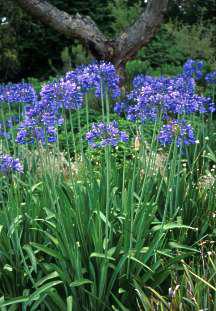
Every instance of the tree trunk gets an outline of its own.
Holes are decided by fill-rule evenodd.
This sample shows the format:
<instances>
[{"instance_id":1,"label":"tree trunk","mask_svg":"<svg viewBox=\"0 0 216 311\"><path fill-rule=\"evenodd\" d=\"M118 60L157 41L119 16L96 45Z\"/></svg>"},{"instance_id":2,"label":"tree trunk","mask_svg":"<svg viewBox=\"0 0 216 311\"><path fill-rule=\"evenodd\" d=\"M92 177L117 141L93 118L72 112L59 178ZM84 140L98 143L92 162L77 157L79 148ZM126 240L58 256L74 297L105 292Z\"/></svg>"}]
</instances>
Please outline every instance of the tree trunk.
<instances>
[{"instance_id":1,"label":"tree trunk","mask_svg":"<svg viewBox=\"0 0 216 311\"><path fill-rule=\"evenodd\" d=\"M87 16L81 16L80 14L72 15L60 10L45 0L13 0L18 2L21 7L40 21L56 30L58 32L69 38L78 38L90 51L97 60L102 60L111 61L120 70L122 69L127 61L135 56L137 52L140 48L148 43L158 30L162 22L163 16L167 9L168 4L168 0L149 0L146 9L138 18L135 23L125 30L113 40L109 40L99 29L93 20Z\"/></svg>"}]
</instances>

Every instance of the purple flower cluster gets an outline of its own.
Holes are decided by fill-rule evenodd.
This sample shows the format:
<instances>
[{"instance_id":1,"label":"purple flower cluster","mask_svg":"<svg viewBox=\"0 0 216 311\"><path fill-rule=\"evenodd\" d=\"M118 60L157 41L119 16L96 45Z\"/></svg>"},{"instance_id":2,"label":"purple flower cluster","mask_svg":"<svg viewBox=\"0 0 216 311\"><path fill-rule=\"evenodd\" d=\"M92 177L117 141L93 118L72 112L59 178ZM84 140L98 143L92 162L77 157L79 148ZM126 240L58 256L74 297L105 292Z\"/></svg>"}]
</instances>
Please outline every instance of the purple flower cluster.
<instances>
[{"instance_id":1,"label":"purple flower cluster","mask_svg":"<svg viewBox=\"0 0 216 311\"><path fill-rule=\"evenodd\" d=\"M197 95L195 92L195 84L193 78L189 78L185 79L182 75L177 77L169 80L168 86L167 88L167 92L164 96L163 101L163 110L168 114L172 113L175 114L191 114L197 112L201 113L212 112L215 110L214 104L211 99L206 97Z\"/></svg>"},{"instance_id":2,"label":"purple flower cluster","mask_svg":"<svg viewBox=\"0 0 216 311\"><path fill-rule=\"evenodd\" d=\"M183 75L187 77L192 77L196 80L200 80L201 79L203 75L202 71L204 64L204 62L202 61L198 61L190 59L188 59L186 63L183 66Z\"/></svg>"},{"instance_id":3,"label":"purple flower cluster","mask_svg":"<svg viewBox=\"0 0 216 311\"><path fill-rule=\"evenodd\" d=\"M123 142L127 142L128 140L128 136L125 131L120 131L118 127L118 122L114 121L107 124L103 122L98 123L92 125L92 129L86 134L86 138L89 144L92 148L102 148L106 146L117 146L118 143Z\"/></svg>"},{"instance_id":4,"label":"purple flower cluster","mask_svg":"<svg viewBox=\"0 0 216 311\"><path fill-rule=\"evenodd\" d=\"M216 85L216 71L212 71L214 72L211 72L207 74L206 73L205 79L207 83L207 84L211 84Z\"/></svg>"},{"instance_id":5,"label":"purple flower cluster","mask_svg":"<svg viewBox=\"0 0 216 311\"><path fill-rule=\"evenodd\" d=\"M41 100L43 101L44 105L45 105L54 112L57 112L62 108L73 110L80 109L83 105L84 96L82 92L81 91L81 87L77 85L76 81L70 80L66 80L63 78L58 81L44 85L40 93Z\"/></svg>"},{"instance_id":6,"label":"purple flower cluster","mask_svg":"<svg viewBox=\"0 0 216 311\"><path fill-rule=\"evenodd\" d=\"M62 125L64 121L61 114L62 108L69 109L78 109L82 107L83 103L83 96L75 82L71 81L64 81L62 79L56 82L50 83L43 86L40 94L40 98L32 105L26 107L24 120L21 124L19 128L16 141L21 144L32 143L38 141L43 144L56 142L57 138L57 130L58 126Z\"/></svg>"},{"instance_id":7,"label":"purple flower cluster","mask_svg":"<svg viewBox=\"0 0 216 311\"><path fill-rule=\"evenodd\" d=\"M182 145L188 145L195 144L195 138L194 131L191 125L187 123L185 119L180 119L178 120L173 120L167 124L163 126L158 136L158 140L163 146L168 145L175 141L177 146L179 147Z\"/></svg>"},{"instance_id":8,"label":"purple flower cluster","mask_svg":"<svg viewBox=\"0 0 216 311\"><path fill-rule=\"evenodd\" d=\"M167 78L161 77L159 78L155 77L139 75L134 78L133 83L134 89L127 95L125 99L121 102L116 103L114 107L114 111L119 114L125 112L128 120L135 121L139 119L143 122L148 119L152 120L156 118L162 96L166 89Z\"/></svg>"},{"instance_id":9,"label":"purple flower cluster","mask_svg":"<svg viewBox=\"0 0 216 311\"><path fill-rule=\"evenodd\" d=\"M119 78L116 73L114 66L110 63L100 62L102 63L93 64L86 66L82 66L71 72L67 73L65 77L57 81L44 85L40 93L39 99L35 100L33 104L26 108L24 120L20 126L17 137L17 142L22 144L29 143L34 143L35 140L39 141L43 144L55 142L57 138L57 127L63 124L63 119L61 116L62 109L76 110L81 108L84 103L84 97L86 93L92 90L94 91L96 96L101 96L102 87L107 88L113 97L119 96L120 92L119 83Z\"/></svg>"},{"instance_id":10,"label":"purple flower cluster","mask_svg":"<svg viewBox=\"0 0 216 311\"><path fill-rule=\"evenodd\" d=\"M133 88L136 90L141 88L144 86L149 86L154 85L154 88L159 92L166 90L166 85L169 80L167 77L162 77L164 76L159 77L155 77L146 75L138 74L140 75L135 76L132 82Z\"/></svg>"},{"instance_id":11,"label":"purple flower cluster","mask_svg":"<svg viewBox=\"0 0 216 311\"><path fill-rule=\"evenodd\" d=\"M32 85L31 84L22 82L22 83L13 84L13 83L6 84L0 85L0 103L5 103L3 102L12 103L29 103L27 104L33 103L36 99L37 98L36 93Z\"/></svg>"},{"instance_id":12,"label":"purple flower cluster","mask_svg":"<svg viewBox=\"0 0 216 311\"><path fill-rule=\"evenodd\" d=\"M42 99L34 103L34 105L26 107L25 116L24 121L20 124L16 139L19 144L33 143L36 141L40 142L43 144L55 142L57 139L57 127L63 123L63 119L60 113L54 105L54 109L49 103Z\"/></svg>"},{"instance_id":13,"label":"purple flower cluster","mask_svg":"<svg viewBox=\"0 0 216 311\"><path fill-rule=\"evenodd\" d=\"M19 144L33 143L36 141L41 142L44 146L44 144L49 143L56 142L57 138L57 127L63 124L63 119L60 112L60 108L62 108L62 102L63 102L61 90L59 83L53 82L54 83L49 83L43 86L39 97L32 105L26 106L25 111L24 121L20 124L16 140Z\"/></svg>"},{"instance_id":14,"label":"purple flower cluster","mask_svg":"<svg viewBox=\"0 0 216 311\"><path fill-rule=\"evenodd\" d=\"M9 155L0 155L0 172L5 175L7 175L14 172L23 173L23 167L21 163L20 164L20 160Z\"/></svg>"},{"instance_id":15,"label":"purple flower cluster","mask_svg":"<svg viewBox=\"0 0 216 311\"><path fill-rule=\"evenodd\" d=\"M105 62L98 62L100 63L91 64L87 66L81 66L73 71L66 74L65 80L74 81L79 85L81 89L84 94L92 90L96 97L100 97L104 94L107 89L112 98L117 98L120 94L120 89L119 85L120 79L116 72L116 70L113 64Z\"/></svg>"},{"instance_id":16,"label":"purple flower cluster","mask_svg":"<svg viewBox=\"0 0 216 311\"><path fill-rule=\"evenodd\" d=\"M188 114L198 112L202 113L215 111L214 103L212 103L211 99L206 97L200 96L195 93L196 89L194 79L190 77L188 78L182 75L171 78L161 77L152 77L140 75L134 78L133 84L135 88L126 97L124 101L116 104L113 110L119 114L125 112L128 120L135 121L139 120L143 123L147 120L156 120L160 116L166 120L169 116Z\"/></svg>"},{"instance_id":17,"label":"purple flower cluster","mask_svg":"<svg viewBox=\"0 0 216 311\"><path fill-rule=\"evenodd\" d=\"M112 98L117 98L120 94L119 79L114 66L110 63L100 62L85 66L81 66L73 71L69 72L62 78L56 81L44 85L38 96L31 85L27 83L11 84L0 86L0 103L6 102L10 103L21 102L25 104L24 118L23 122L19 125L16 141L21 144L32 143L38 141L44 144L55 142L57 138L58 127L62 125L64 121L62 117L62 110L76 110L83 107L85 95L90 92L99 98L108 92ZM178 146L182 139L186 145L193 142L193 131L190 125L187 125L185 120L175 120L177 116L197 113L215 112L215 107L210 98L201 96L196 93L196 85L195 81L202 77L203 62L189 59L184 65L182 74L175 77L155 77L139 75L133 79L133 89L122 102L116 103L114 109L118 114L125 113L128 120L135 122L136 121L143 123L147 121L155 121L160 117L164 120L174 119L171 123L167 123L162 129L158 140L164 144L164 145L173 140L174 134L178 133L177 142ZM90 145L94 148L103 147L107 145L115 146L120 142L127 141L128 137L126 133L119 130L116 121L107 124L102 122L92 125L91 131L87 133L86 137ZM0 136L9 138L8 133L5 129L10 127L10 123L6 124L0 123ZM213 85L216 81L216 72L212 72L206 76L206 82Z\"/></svg>"},{"instance_id":18,"label":"purple flower cluster","mask_svg":"<svg viewBox=\"0 0 216 311\"><path fill-rule=\"evenodd\" d=\"M174 77L155 77L140 75L136 76L133 81L133 89L122 102L115 103L114 110L117 114L125 113L127 119L133 122L138 121L142 123L149 121L155 121L160 117L168 123L164 125L158 137L159 142L164 145L170 144L175 138L177 146L180 146L182 142L185 145L194 144L195 140L193 128L183 119L178 120L177 117L187 115L194 113L200 113L215 112L215 105L209 97L200 96L200 95L196 93L196 79L200 79L202 76L203 61L195 61L190 59L184 65L182 74ZM213 73L207 77L207 81L214 83L214 81L216 74ZM168 122L171 118L172 122Z\"/></svg>"}]
</instances>

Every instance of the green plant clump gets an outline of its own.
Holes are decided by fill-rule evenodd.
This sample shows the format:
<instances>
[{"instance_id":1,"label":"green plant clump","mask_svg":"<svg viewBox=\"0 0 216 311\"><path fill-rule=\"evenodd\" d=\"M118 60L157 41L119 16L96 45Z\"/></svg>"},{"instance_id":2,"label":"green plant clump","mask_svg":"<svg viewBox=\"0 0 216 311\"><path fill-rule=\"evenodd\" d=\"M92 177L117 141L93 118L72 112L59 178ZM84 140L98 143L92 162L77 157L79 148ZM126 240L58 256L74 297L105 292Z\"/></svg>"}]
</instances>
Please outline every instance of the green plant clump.
<instances>
[{"instance_id":1,"label":"green plant clump","mask_svg":"<svg viewBox=\"0 0 216 311\"><path fill-rule=\"evenodd\" d=\"M1 138L0 169L0 306L1 311L24 310L76 311L87 310L213 310L216 303L216 255L215 251L216 235L215 183L216 177L216 127L214 113L195 113L184 116L194 127L196 134L196 141L191 145L176 144L180 129L177 125L173 126L171 133L176 137L169 145L161 146L158 140L158 134L162 124L169 126L174 115L164 121L161 115L153 121L139 122L132 122L116 115L112 110L113 102L106 89L100 89L100 99L91 94L85 94L83 107L74 111L69 111L61 107L65 121L63 125L58 124L57 138L55 142L47 140L28 144L17 144L17 132L23 129L19 124L9 131L12 135L10 140ZM12 154L22 160L24 174L4 172L1 153ZM25 109L6 103L0 119L5 125L4 110L11 115L13 111L21 118L33 107ZM90 148L99 132L105 143L103 148ZM100 124L100 129L93 133L94 125L103 123L113 125L108 128ZM39 120L39 112L35 115L28 115L29 119ZM209 86L208 94L214 97L214 87ZM32 80L39 92L40 86L37 80ZM119 122L119 128L115 127L115 120Z\"/></svg>"}]
</instances>

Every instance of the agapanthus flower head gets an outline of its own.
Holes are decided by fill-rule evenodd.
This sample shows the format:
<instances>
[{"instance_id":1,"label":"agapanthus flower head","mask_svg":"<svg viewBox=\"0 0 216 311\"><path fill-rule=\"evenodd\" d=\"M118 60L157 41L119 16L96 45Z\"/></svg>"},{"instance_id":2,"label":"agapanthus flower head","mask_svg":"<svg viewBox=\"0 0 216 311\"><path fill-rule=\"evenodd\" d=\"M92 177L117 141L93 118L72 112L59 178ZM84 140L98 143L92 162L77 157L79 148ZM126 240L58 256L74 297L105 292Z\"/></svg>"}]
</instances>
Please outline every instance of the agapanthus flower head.
<instances>
[{"instance_id":1,"label":"agapanthus flower head","mask_svg":"<svg viewBox=\"0 0 216 311\"><path fill-rule=\"evenodd\" d=\"M165 114L177 114L181 115L185 114L189 114L197 112L201 113L212 112L214 111L214 104L210 98L202 96L196 94L196 84L194 78L188 77L183 76L185 75L181 75L168 79L166 85L166 90L163 96L163 110Z\"/></svg>"},{"instance_id":2,"label":"agapanthus flower head","mask_svg":"<svg viewBox=\"0 0 216 311\"><path fill-rule=\"evenodd\" d=\"M132 82L133 88L135 89L139 89L146 86L151 86L156 90L161 92L166 89L166 85L169 80L169 78L161 76L159 77L153 77L153 76L138 74L140 75L135 76Z\"/></svg>"},{"instance_id":3,"label":"agapanthus flower head","mask_svg":"<svg viewBox=\"0 0 216 311\"><path fill-rule=\"evenodd\" d=\"M119 114L124 112L126 115L128 120L133 121L139 121L143 123L147 121L155 121L159 117L163 119L167 119L170 116L189 114L197 112L202 113L211 112L215 111L215 106L211 99L206 97L197 95L196 92L196 86L194 78L188 77L181 75L169 78L167 77L153 77L140 75L134 78L133 84L135 88L130 92L122 102L118 102L114 107L114 111Z\"/></svg>"},{"instance_id":4,"label":"agapanthus flower head","mask_svg":"<svg viewBox=\"0 0 216 311\"><path fill-rule=\"evenodd\" d=\"M167 79L167 90L170 91L177 91L183 94L186 93L192 95L196 93L196 82L194 78L189 76L190 77L185 77L185 76L181 74Z\"/></svg>"},{"instance_id":5,"label":"agapanthus flower head","mask_svg":"<svg viewBox=\"0 0 216 311\"><path fill-rule=\"evenodd\" d=\"M83 97L80 91L75 82L59 80L48 84L44 85L40 93L40 100L36 101L31 105L25 107L25 114L23 122L20 124L19 129L17 135L16 141L21 144L31 144L36 141L43 144L56 142L57 138L57 128L62 125L64 121L62 115L62 109L77 109L81 107L83 103Z\"/></svg>"},{"instance_id":6,"label":"agapanthus flower head","mask_svg":"<svg viewBox=\"0 0 216 311\"><path fill-rule=\"evenodd\" d=\"M101 97L107 90L112 97L113 98L117 98L120 94L120 86L119 88L120 79L113 64L106 62L100 62L88 65L84 65L77 68L73 71L67 73L65 77L65 81L74 81L81 89L84 94L90 92L88 91L93 91L96 97Z\"/></svg>"},{"instance_id":7,"label":"agapanthus flower head","mask_svg":"<svg viewBox=\"0 0 216 311\"><path fill-rule=\"evenodd\" d=\"M192 77L196 80L200 80L202 78L203 74L202 70L204 65L204 62L200 60L196 60L188 59L184 65L183 66L183 75L187 77Z\"/></svg>"},{"instance_id":8,"label":"agapanthus flower head","mask_svg":"<svg viewBox=\"0 0 216 311\"><path fill-rule=\"evenodd\" d=\"M216 85L216 71L212 71L214 72L211 72L207 74L206 73L205 79L207 84L209 84Z\"/></svg>"},{"instance_id":9,"label":"agapanthus flower head","mask_svg":"<svg viewBox=\"0 0 216 311\"><path fill-rule=\"evenodd\" d=\"M92 124L92 127L90 131L86 134L86 138L88 142L89 145L93 148L102 148L107 146L111 146L115 147L116 146L121 142L127 142L128 140L128 136L125 131L120 131L118 127L118 122L114 121L109 123L100 122L96 124Z\"/></svg>"},{"instance_id":10,"label":"agapanthus flower head","mask_svg":"<svg viewBox=\"0 0 216 311\"><path fill-rule=\"evenodd\" d=\"M187 123L185 119L174 119L176 120L172 120L162 127L162 128L158 136L158 142L164 146L168 145L176 141L176 145L179 147L184 145L188 145L195 144L195 140L196 142L194 131L191 125Z\"/></svg>"},{"instance_id":11,"label":"agapanthus flower head","mask_svg":"<svg viewBox=\"0 0 216 311\"><path fill-rule=\"evenodd\" d=\"M132 85L134 89L138 89L142 87L146 82L146 81L149 77L150 79L153 77L145 75L141 74L140 74L138 75L133 78Z\"/></svg>"},{"instance_id":12,"label":"agapanthus flower head","mask_svg":"<svg viewBox=\"0 0 216 311\"><path fill-rule=\"evenodd\" d=\"M161 112L162 104L163 97L166 92L169 79L164 77L153 77L141 75L136 76L133 81L134 88L126 97L122 102L116 103L113 110L119 114L125 112L128 120L133 121L138 121L144 122L147 120L155 120Z\"/></svg>"},{"instance_id":13,"label":"agapanthus flower head","mask_svg":"<svg viewBox=\"0 0 216 311\"><path fill-rule=\"evenodd\" d=\"M60 110L52 106L46 98L44 98L36 102L32 105L26 107L25 114L23 122L19 125L18 134L17 132L16 142L20 144L31 144L36 141L40 142L44 144L51 142L55 142L57 139L57 128L64 123Z\"/></svg>"},{"instance_id":14,"label":"agapanthus flower head","mask_svg":"<svg viewBox=\"0 0 216 311\"><path fill-rule=\"evenodd\" d=\"M16 138L16 142L19 144L33 144L35 140L35 137L33 135L34 130L32 128L28 127L27 127L25 123L22 123L19 128Z\"/></svg>"},{"instance_id":15,"label":"agapanthus flower head","mask_svg":"<svg viewBox=\"0 0 216 311\"><path fill-rule=\"evenodd\" d=\"M38 140L44 144L46 141L51 142L56 141L57 127L63 123L63 119L61 115L62 109L73 110L79 109L83 106L85 94L90 91L93 91L97 97L101 96L102 89L107 89L108 91L114 98L120 95L119 79L114 66L110 63L101 62L79 67L73 71L66 74L66 76L59 80L48 83L43 86L38 99L33 102L33 104L25 107L25 113L24 120L20 125L17 137L17 143L31 143Z\"/></svg>"},{"instance_id":16,"label":"agapanthus flower head","mask_svg":"<svg viewBox=\"0 0 216 311\"><path fill-rule=\"evenodd\" d=\"M30 83L20 82L22 83L9 83L4 85L4 84L0 86L0 102L15 103L32 103L37 99L37 95L33 87Z\"/></svg>"},{"instance_id":17,"label":"agapanthus flower head","mask_svg":"<svg viewBox=\"0 0 216 311\"><path fill-rule=\"evenodd\" d=\"M72 110L76 110L82 108L82 107L84 103L84 95L81 91L81 87L74 81L69 80L65 81L61 80L60 81L60 85L62 97L62 105L65 109Z\"/></svg>"},{"instance_id":18,"label":"agapanthus flower head","mask_svg":"<svg viewBox=\"0 0 216 311\"><path fill-rule=\"evenodd\" d=\"M20 161L20 160L9 155L2 155L1 153L0 158L0 172L5 175L6 175L10 174L14 172L23 173L23 166Z\"/></svg>"},{"instance_id":19,"label":"agapanthus flower head","mask_svg":"<svg viewBox=\"0 0 216 311\"><path fill-rule=\"evenodd\" d=\"M59 113L59 115L55 114L51 111L52 112L45 112L40 115L37 116L39 117L28 117L28 115L26 115L24 121L20 124L17 135L16 140L17 143L22 144L32 144L37 141L38 142L42 143L44 145L48 143L52 143L57 141L57 130L58 126L62 125L63 121L63 119Z\"/></svg>"},{"instance_id":20,"label":"agapanthus flower head","mask_svg":"<svg viewBox=\"0 0 216 311\"><path fill-rule=\"evenodd\" d=\"M58 81L46 84L43 86L41 92L40 91L41 102L54 112L59 111L59 109L63 108L67 109L72 110L80 109L83 105L84 101L84 96L79 85L74 81L72 80L67 80L61 79Z\"/></svg>"},{"instance_id":21,"label":"agapanthus flower head","mask_svg":"<svg viewBox=\"0 0 216 311\"><path fill-rule=\"evenodd\" d=\"M157 119L160 113L163 96L162 94L155 92L155 91L151 86L147 85L142 87L139 94L137 96L133 105L129 105L127 108L126 115L127 113L127 119L131 121L135 121L138 120L142 122L142 123L148 120L149 120L153 121Z\"/></svg>"}]
</instances>

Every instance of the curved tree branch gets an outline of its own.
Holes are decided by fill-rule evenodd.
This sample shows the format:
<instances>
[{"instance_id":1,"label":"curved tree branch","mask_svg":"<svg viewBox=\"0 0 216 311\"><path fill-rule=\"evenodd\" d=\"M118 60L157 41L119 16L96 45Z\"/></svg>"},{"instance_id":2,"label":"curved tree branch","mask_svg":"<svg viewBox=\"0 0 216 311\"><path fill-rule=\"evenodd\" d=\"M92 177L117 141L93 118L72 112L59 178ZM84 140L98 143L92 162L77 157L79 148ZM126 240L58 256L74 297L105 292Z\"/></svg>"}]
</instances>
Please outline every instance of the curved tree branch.
<instances>
[{"instance_id":1,"label":"curved tree branch","mask_svg":"<svg viewBox=\"0 0 216 311\"><path fill-rule=\"evenodd\" d=\"M153 37L158 30L162 22L163 18L168 6L168 0L149 0L147 7L143 13L139 17L134 24L130 26L127 30L123 31L120 35L115 41L115 52L114 61L116 65L117 65L123 61L124 62L134 56L139 49L147 44Z\"/></svg>"},{"instance_id":2,"label":"curved tree branch","mask_svg":"<svg viewBox=\"0 0 216 311\"><path fill-rule=\"evenodd\" d=\"M34 17L46 25L50 26L58 32L63 34L69 38L79 38L86 45L92 50L93 54L95 53L98 58L107 58L107 53L111 51L107 51L107 39L99 29L93 20L88 16L81 16L80 14L72 15L60 10L48 2L44 0L16 0L21 7Z\"/></svg>"},{"instance_id":3,"label":"curved tree branch","mask_svg":"<svg viewBox=\"0 0 216 311\"><path fill-rule=\"evenodd\" d=\"M123 32L113 41L109 41L99 29L95 23L90 17L86 16L85 17L78 14L72 15L60 10L45 0L16 0L22 8L42 22L68 37L69 38L77 37L86 45L97 59L110 60L118 67L125 63L129 59L134 56L139 49L148 43L157 31L162 21L164 13L166 12L168 4L168 0L149 0L146 10L139 16L136 22Z\"/></svg>"}]
</instances>

